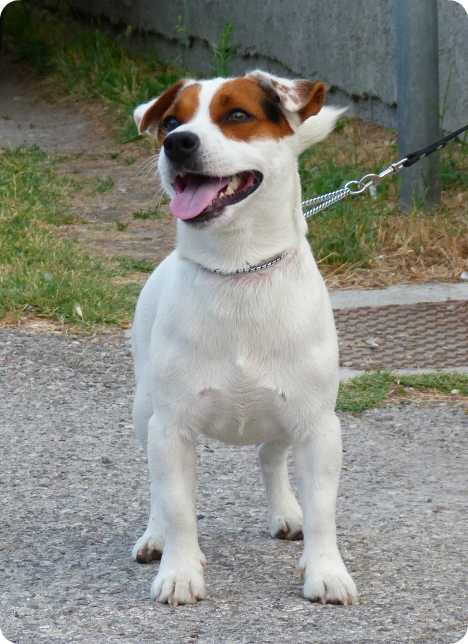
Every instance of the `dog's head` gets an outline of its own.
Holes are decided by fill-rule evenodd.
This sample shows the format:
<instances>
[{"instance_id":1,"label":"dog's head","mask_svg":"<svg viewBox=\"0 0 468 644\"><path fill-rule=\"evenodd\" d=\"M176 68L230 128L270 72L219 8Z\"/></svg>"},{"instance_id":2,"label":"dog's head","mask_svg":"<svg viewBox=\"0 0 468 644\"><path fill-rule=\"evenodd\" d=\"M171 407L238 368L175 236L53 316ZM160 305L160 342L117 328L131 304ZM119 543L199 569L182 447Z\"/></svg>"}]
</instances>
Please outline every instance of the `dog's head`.
<instances>
[{"instance_id":1,"label":"dog's head","mask_svg":"<svg viewBox=\"0 0 468 644\"><path fill-rule=\"evenodd\" d=\"M193 228L204 228L216 221L230 220L233 216L266 200L269 208L280 202L284 207L284 195L293 191L293 183L298 180L296 158L301 151L327 136L341 111L333 108L322 108L325 92L324 83L301 80L294 81L275 77L262 71L254 71L241 78L204 80L182 80L156 99L135 109L135 117L140 133L146 132L158 138L161 149L159 168L163 186L172 199L170 208L173 215Z\"/></svg>"}]
</instances>

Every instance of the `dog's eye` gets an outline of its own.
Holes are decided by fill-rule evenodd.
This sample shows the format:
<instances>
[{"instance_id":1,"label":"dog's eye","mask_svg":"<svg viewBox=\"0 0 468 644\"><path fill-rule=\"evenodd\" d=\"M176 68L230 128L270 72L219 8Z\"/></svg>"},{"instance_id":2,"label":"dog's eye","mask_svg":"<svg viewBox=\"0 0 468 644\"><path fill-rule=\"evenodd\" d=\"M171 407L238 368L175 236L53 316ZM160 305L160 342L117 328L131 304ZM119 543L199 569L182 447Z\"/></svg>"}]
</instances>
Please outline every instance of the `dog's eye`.
<instances>
[{"instance_id":1,"label":"dog's eye","mask_svg":"<svg viewBox=\"0 0 468 644\"><path fill-rule=\"evenodd\" d=\"M243 110L239 109L234 109L227 115L226 120L229 122L236 122L236 123L248 121L252 119L253 118L250 114Z\"/></svg>"},{"instance_id":2,"label":"dog's eye","mask_svg":"<svg viewBox=\"0 0 468 644\"><path fill-rule=\"evenodd\" d=\"M173 130L179 126L180 124L176 117L172 116L167 116L164 120L162 125L163 129L169 132Z\"/></svg>"}]
</instances>

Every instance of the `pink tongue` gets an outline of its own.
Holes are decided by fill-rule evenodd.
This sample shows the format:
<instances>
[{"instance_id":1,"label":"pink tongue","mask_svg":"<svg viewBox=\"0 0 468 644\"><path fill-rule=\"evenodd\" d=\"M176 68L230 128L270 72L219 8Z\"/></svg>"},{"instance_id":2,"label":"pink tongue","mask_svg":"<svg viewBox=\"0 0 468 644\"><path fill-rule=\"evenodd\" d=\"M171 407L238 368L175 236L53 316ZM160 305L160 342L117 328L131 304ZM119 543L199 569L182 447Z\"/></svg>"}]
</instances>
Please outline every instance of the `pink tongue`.
<instances>
[{"instance_id":1,"label":"pink tongue","mask_svg":"<svg viewBox=\"0 0 468 644\"><path fill-rule=\"evenodd\" d=\"M216 178L208 179L200 175L196 175L190 174L184 191L176 195L172 200L170 204L170 210L175 217L184 220L194 218L209 206L217 195L219 191L226 187L230 181L230 177Z\"/></svg>"}]
</instances>

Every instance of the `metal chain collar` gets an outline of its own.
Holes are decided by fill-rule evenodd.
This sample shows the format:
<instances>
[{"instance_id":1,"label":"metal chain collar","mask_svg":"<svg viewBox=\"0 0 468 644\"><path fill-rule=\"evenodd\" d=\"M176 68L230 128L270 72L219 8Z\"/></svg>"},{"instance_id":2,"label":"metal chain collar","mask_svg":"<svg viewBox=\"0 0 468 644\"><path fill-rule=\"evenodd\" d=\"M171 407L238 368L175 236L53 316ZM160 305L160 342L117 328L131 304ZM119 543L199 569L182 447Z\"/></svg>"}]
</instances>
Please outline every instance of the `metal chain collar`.
<instances>
[{"instance_id":1,"label":"metal chain collar","mask_svg":"<svg viewBox=\"0 0 468 644\"><path fill-rule=\"evenodd\" d=\"M201 265L204 269L214 273L226 275L231 275L247 273L255 272L261 270L265 269L277 263L282 260L285 256L289 254L289 251L287 251L280 256L266 263L252 267L243 269L239 269L235 271L231 272L225 272L219 269L213 269L207 266Z\"/></svg>"}]
</instances>

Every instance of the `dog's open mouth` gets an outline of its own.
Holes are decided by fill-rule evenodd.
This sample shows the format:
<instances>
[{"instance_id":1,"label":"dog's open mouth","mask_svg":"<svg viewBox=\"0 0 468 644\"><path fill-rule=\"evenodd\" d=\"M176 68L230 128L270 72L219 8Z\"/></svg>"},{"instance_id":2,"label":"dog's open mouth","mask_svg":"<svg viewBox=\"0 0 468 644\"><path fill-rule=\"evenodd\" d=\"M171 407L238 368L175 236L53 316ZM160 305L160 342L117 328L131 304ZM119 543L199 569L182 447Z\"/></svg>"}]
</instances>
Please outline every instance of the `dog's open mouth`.
<instances>
[{"instance_id":1,"label":"dog's open mouth","mask_svg":"<svg viewBox=\"0 0 468 644\"><path fill-rule=\"evenodd\" d=\"M247 171L225 177L212 177L200 174L190 173L182 173L176 176L173 186L177 193L170 203L171 212L177 218L195 223L208 220L220 215L225 207L240 202L255 191L263 181L263 175L255 171Z\"/></svg>"}]
</instances>

